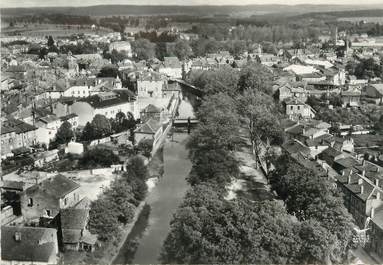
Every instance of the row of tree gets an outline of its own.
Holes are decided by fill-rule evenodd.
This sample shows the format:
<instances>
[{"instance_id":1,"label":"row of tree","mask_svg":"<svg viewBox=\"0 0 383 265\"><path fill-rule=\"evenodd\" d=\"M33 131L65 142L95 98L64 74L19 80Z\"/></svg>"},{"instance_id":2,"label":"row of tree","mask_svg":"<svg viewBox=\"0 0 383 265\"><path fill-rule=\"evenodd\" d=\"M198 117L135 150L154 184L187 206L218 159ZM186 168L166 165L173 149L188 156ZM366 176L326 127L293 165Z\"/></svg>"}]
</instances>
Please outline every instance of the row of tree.
<instances>
[{"instance_id":1,"label":"row of tree","mask_svg":"<svg viewBox=\"0 0 383 265\"><path fill-rule=\"evenodd\" d=\"M288 155L286 153L275 160L276 170L269 176L272 187L278 194L281 199L285 202L288 213L296 216L299 221L306 223L309 230L311 238L307 237L310 241L308 252L308 256L311 257L307 262L314 262L329 263L330 261L338 263L344 263L347 259L348 250L353 246L353 219L344 206L342 195L333 184L327 178L327 176L320 176L313 171L299 164Z\"/></svg>"},{"instance_id":2,"label":"row of tree","mask_svg":"<svg viewBox=\"0 0 383 265\"><path fill-rule=\"evenodd\" d=\"M90 217L89 222L89 228L92 233L98 234L99 240L105 241L109 241L118 236L122 224L126 224L132 221L135 213L135 209L144 198L147 192L147 186L145 182L148 177L148 170L142 158L138 156L135 156L130 159L127 165L127 172L120 177L115 179L108 188L104 189L103 193L96 200L91 203Z\"/></svg>"}]
</instances>

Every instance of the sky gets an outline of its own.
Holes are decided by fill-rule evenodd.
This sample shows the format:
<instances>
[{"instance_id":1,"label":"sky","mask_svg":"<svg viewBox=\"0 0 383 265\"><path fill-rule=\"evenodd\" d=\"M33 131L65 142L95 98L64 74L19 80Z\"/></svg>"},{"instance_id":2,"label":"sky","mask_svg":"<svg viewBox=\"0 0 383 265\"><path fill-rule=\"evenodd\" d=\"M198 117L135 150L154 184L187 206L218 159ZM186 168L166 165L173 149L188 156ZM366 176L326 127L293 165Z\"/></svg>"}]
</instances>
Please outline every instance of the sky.
<instances>
[{"instance_id":1,"label":"sky","mask_svg":"<svg viewBox=\"0 0 383 265\"><path fill-rule=\"evenodd\" d=\"M287 4L291 5L302 4L336 4L340 5L344 4L357 5L382 4L382 0L306 0L240 0L242 1L234 0L63 0L0 0L0 7L4 8L11 7L31 7L54 6L79 6L102 5L108 4L143 5L219 5L237 5L260 4Z\"/></svg>"}]
</instances>

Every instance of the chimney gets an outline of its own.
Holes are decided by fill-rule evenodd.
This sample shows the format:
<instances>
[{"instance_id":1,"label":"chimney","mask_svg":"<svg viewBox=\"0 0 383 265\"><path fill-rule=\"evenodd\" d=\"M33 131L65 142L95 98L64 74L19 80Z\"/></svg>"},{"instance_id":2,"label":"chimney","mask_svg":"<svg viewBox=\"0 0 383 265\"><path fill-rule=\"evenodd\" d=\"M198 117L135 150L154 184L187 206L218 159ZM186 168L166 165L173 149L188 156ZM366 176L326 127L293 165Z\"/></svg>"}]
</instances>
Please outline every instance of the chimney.
<instances>
[{"instance_id":1,"label":"chimney","mask_svg":"<svg viewBox=\"0 0 383 265\"><path fill-rule=\"evenodd\" d=\"M365 177L365 169L363 169L362 174L363 177Z\"/></svg>"},{"instance_id":2,"label":"chimney","mask_svg":"<svg viewBox=\"0 0 383 265\"><path fill-rule=\"evenodd\" d=\"M375 212L375 208L373 207L372 206L370 215L371 219L374 218Z\"/></svg>"},{"instance_id":3,"label":"chimney","mask_svg":"<svg viewBox=\"0 0 383 265\"><path fill-rule=\"evenodd\" d=\"M348 176L348 184L351 184L352 180L352 176L351 172Z\"/></svg>"},{"instance_id":4,"label":"chimney","mask_svg":"<svg viewBox=\"0 0 383 265\"><path fill-rule=\"evenodd\" d=\"M21 233L19 232L15 232L14 238L16 239L14 240L20 242L21 240Z\"/></svg>"},{"instance_id":5,"label":"chimney","mask_svg":"<svg viewBox=\"0 0 383 265\"><path fill-rule=\"evenodd\" d=\"M379 187L379 179L377 177L375 180L375 186Z\"/></svg>"},{"instance_id":6,"label":"chimney","mask_svg":"<svg viewBox=\"0 0 383 265\"><path fill-rule=\"evenodd\" d=\"M360 187L360 194L364 194L364 188L363 183Z\"/></svg>"}]
</instances>

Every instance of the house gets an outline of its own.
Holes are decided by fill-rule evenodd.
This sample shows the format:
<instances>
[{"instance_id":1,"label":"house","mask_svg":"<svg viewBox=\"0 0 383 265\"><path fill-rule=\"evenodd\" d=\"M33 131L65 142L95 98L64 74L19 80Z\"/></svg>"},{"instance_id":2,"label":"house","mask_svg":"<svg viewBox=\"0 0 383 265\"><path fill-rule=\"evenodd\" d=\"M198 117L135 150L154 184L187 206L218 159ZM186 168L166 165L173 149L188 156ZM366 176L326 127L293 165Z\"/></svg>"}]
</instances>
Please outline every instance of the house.
<instances>
[{"instance_id":1,"label":"house","mask_svg":"<svg viewBox=\"0 0 383 265\"><path fill-rule=\"evenodd\" d=\"M13 156L13 154L11 151L15 148L16 144L16 130L13 128L6 127L2 126L1 129L1 159L5 159L5 158Z\"/></svg>"},{"instance_id":2,"label":"house","mask_svg":"<svg viewBox=\"0 0 383 265\"><path fill-rule=\"evenodd\" d=\"M376 104L382 104L383 102L383 83L381 84L370 84L365 87L365 96L370 99L374 101L375 101Z\"/></svg>"},{"instance_id":3,"label":"house","mask_svg":"<svg viewBox=\"0 0 383 265\"><path fill-rule=\"evenodd\" d=\"M47 115L47 116L36 119L38 120L34 123L38 128L36 131L36 139L38 143L43 143L47 145L55 138L57 131L60 127L62 123L60 119L55 115Z\"/></svg>"},{"instance_id":4,"label":"house","mask_svg":"<svg viewBox=\"0 0 383 265\"><path fill-rule=\"evenodd\" d=\"M298 82L290 82L284 84L278 88L277 88L279 92L279 101L284 101L287 99L292 98L296 98L302 102L306 102L308 96L308 92L306 89L306 83Z\"/></svg>"},{"instance_id":5,"label":"house","mask_svg":"<svg viewBox=\"0 0 383 265\"><path fill-rule=\"evenodd\" d=\"M310 119L314 118L315 114L315 110L312 107L297 99L290 99L285 102L286 108L286 115L287 115L292 119L297 119L306 118Z\"/></svg>"},{"instance_id":6,"label":"house","mask_svg":"<svg viewBox=\"0 0 383 265\"><path fill-rule=\"evenodd\" d=\"M21 194L21 204L22 214L25 220L36 220L41 218L52 219L58 214L61 209L64 209L75 205L80 199L79 189L80 185L64 176L60 174L53 177L48 178L39 183L28 188Z\"/></svg>"},{"instance_id":7,"label":"house","mask_svg":"<svg viewBox=\"0 0 383 265\"><path fill-rule=\"evenodd\" d=\"M361 231L367 234L368 240L365 247L367 250L380 258L383 258L383 228L382 224L383 218L382 212L383 208L383 187L382 183L383 173L383 168L370 162L363 160L341 171L341 175L337 176L337 186L344 195L344 203L347 209L354 218L355 221Z\"/></svg>"},{"instance_id":8,"label":"house","mask_svg":"<svg viewBox=\"0 0 383 265\"><path fill-rule=\"evenodd\" d=\"M344 107L347 106L353 107L361 105L360 104L361 91L355 90L349 90L347 91L341 91L340 96Z\"/></svg>"},{"instance_id":9,"label":"house","mask_svg":"<svg viewBox=\"0 0 383 265\"><path fill-rule=\"evenodd\" d=\"M95 115L99 114L105 116L109 119L110 118L115 118L116 114L119 112L127 113L130 112L136 120L139 116L139 112L135 95L129 91L119 91L115 90L114 92L106 92L75 102L70 106L71 112L78 116L78 124L81 126L85 126L87 122L91 122Z\"/></svg>"},{"instance_id":10,"label":"house","mask_svg":"<svg viewBox=\"0 0 383 265\"><path fill-rule=\"evenodd\" d=\"M34 161L34 166L37 167L42 167L47 163L58 160L59 158L57 149L52 149L54 150L49 150L44 152L35 154L33 155Z\"/></svg>"},{"instance_id":11,"label":"house","mask_svg":"<svg viewBox=\"0 0 383 265\"><path fill-rule=\"evenodd\" d=\"M132 57L132 48L130 42L126 41L116 41L118 42L113 42L109 44L109 52L111 52L114 50L116 50L118 52L125 52L128 57Z\"/></svg>"},{"instance_id":12,"label":"house","mask_svg":"<svg viewBox=\"0 0 383 265\"><path fill-rule=\"evenodd\" d=\"M380 205L380 207L374 208L372 211L370 223L370 229L368 232L370 241L367 244L366 248L370 253L372 252L373 253L382 259L383 259L383 209Z\"/></svg>"},{"instance_id":13,"label":"house","mask_svg":"<svg viewBox=\"0 0 383 265\"><path fill-rule=\"evenodd\" d=\"M16 226L1 226L1 256L2 264L56 264L58 263L58 256L59 252L58 249L57 230L53 228L34 227Z\"/></svg>"},{"instance_id":14,"label":"house","mask_svg":"<svg viewBox=\"0 0 383 265\"><path fill-rule=\"evenodd\" d=\"M167 85L167 81L166 77L162 75L155 72L147 71L140 73L136 81L138 98L139 97L162 97L163 91L166 87Z\"/></svg>"},{"instance_id":15,"label":"house","mask_svg":"<svg viewBox=\"0 0 383 265\"><path fill-rule=\"evenodd\" d=\"M68 122L71 124L73 129L76 129L78 126L79 122L79 118L77 114L73 113L66 115L59 117L59 118L61 122L61 123Z\"/></svg>"},{"instance_id":16,"label":"house","mask_svg":"<svg viewBox=\"0 0 383 265\"><path fill-rule=\"evenodd\" d=\"M339 159L345 157L345 153L341 152L330 146L330 147L327 148L322 152L318 155L318 158L322 160L326 161L327 164L331 166L329 167L333 167L334 160L335 161Z\"/></svg>"},{"instance_id":17,"label":"house","mask_svg":"<svg viewBox=\"0 0 383 265\"><path fill-rule=\"evenodd\" d=\"M373 210L383 205L382 194L383 196L383 191L381 187L380 178L383 173L378 174L374 171L370 171L363 165L358 165L357 167L353 167L343 170L341 174L337 178L337 185L344 195L344 203L347 209L352 215L359 228L364 229L366 224L367 217L370 217Z\"/></svg>"},{"instance_id":18,"label":"house","mask_svg":"<svg viewBox=\"0 0 383 265\"><path fill-rule=\"evenodd\" d=\"M164 62L160 65L159 70L159 72L173 78L177 78L181 79L182 77L182 65L178 58L176 57L164 57Z\"/></svg>"},{"instance_id":19,"label":"house","mask_svg":"<svg viewBox=\"0 0 383 265\"><path fill-rule=\"evenodd\" d=\"M167 118L165 121L158 121L152 118L137 128L134 132L134 140L135 144L137 144L143 140L146 139L151 140L153 141L152 148L152 154L155 153L159 146L160 146L162 137L166 134L171 126L170 127L170 122Z\"/></svg>"},{"instance_id":20,"label":"house","mask_svg":"<svg viewBox=\"0 0 383 265\"><path fill-rule=\"evenodd\" d=\"M148 106L143 109L140 113L140 118L142 123L144 123L151 119L153 119L159 121L161 117L161 114L162 110L152 104L149 104Z\"/></svg>"},{"instance_id":21,"label":"house","mask_svg":"<svg viewBox=\"0 0 383 265\"><path fill-rule=\"evenodd\" d=\"M294 73L296 75L301 75L308 74L317 73L320 71L315 68L316 67L310 66L301 65L295 64L293 64L288 66L284 68L283 67L283 71L286 71Z\"/></svg>"},{"instance_id":22,"label":"house","mask_svg":"<svg viewBox=\"0 0 383 265\"><path fill-rule=\"evenodd\" d=\"M89 218L89 209L73 207L60 210L60 228L62 243L62 247L64 251L70 250L75 251L88 251L92 252L94 250L94 246L97 240L97 235L93 235L87 230L87 226Z\"/></svg>"},{"instance_id":23,"label":"house","mask_svg":"<svg viewBox=\"0 0 383 265\"><path fill-rule=\"evenodd\" d=\"M9 131L10 130L15 132L15 141L12 140L12 144L8 146L14 149L18 148L25 147L27 148L36 144L37 143L37 139L36 132L37 128L34 126L17 119L9 119L5 121L4 120L2 128L3 127L7 127ZM9 135L13 135L11 132ZM9 140L10 142L10 137Z\"/></svg>"}]
</instances>

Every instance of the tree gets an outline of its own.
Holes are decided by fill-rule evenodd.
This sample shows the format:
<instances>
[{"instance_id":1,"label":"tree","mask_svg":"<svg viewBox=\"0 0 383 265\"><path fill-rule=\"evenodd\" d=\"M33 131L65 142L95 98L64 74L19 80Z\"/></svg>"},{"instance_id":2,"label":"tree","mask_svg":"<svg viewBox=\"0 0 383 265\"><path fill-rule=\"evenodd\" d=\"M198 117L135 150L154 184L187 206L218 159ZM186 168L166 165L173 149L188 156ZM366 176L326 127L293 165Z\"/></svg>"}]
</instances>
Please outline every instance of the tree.
<instances>
[{"instance_id":1,"label":"tree","mask_svg":"<svg viewBox=\"0 0 383 265\"><path fill-rule=\"evenodd\" d=\"M153 148L153 139L151 139L145 138L140 141L137 146L137 150L139 151L145 156L149 158L151 156L151 152Z\"/></svg>"},{"instance_id":2,"label":"tree","mask_svg":"<svg viewBox=\"0 0 383 265\"><path fill-rule=\"evenodd\" d=\"M285 201L288 212L295 215L300 221L313 220L319 223L322 228L317 228L321 230L326 229L328 232L320 234L322 236L317 243L323 244L323 240L326 239L325 245L329 245L326 250L321 250L320 254L312 254L314 258L325 257L324 263L329 258L337 263L341 263L345 260L347 251L351 245L353 234L353 225L351 217L344 206L342 198L338 191L335 189L327 178L317 174L311 170L307 169L296 162L290 159L290 163L283 165L281 161L276 162L277 170L270 176L273 189L275 189L280 197ZM326 255L322 255L325 251ZM319 236L314 234L313 236Z\"/></svg>"},{"instance_id":3,"label":"tree","mask_svg":"<svg viewBox=\"0 0 383 265\"><path fill-rule=\"evenodd\" d=\"M98 234L98 238L103 241L107 241L111 239L116 236L119 230L118 225L118 219L117 214L113 206L113 202L102 196L96 200L91 203L89 217L89 221L88 225L91 233L95 233Z\"/></svg>"},{"instance_id":4,"label":"tree","mask_svg":"<svg viewBox=\"0 0 383 265\"><path fill-rule=\"evenodd\" d=\"M96 139L95 134L95 130L92 124L93 123L87 122L84 128L81 136L81 140L84 141L90 141Z\"/></svg>"},{"instance_id":5,"label":"tree","mask_svg":"<svg viewBox=\"0 0 383 265\"><path fill-rule=\"evenodd\" d=\"M110 122L109 121L105 116L100 114L96 114L93 119L91 123L92 128L93 126L94 132L94 136L96 139L104 137L111 134L112 133L111 126Z\"/></svg>"},{"instance_id":6,"label":"tree","mask_svg":"<svg viewBox=\"0 0 383 265\"><path fill-rule=\"evenodd\" d=\"M187 178L189 184L194 185L198 184L202 182L213 182L219 185L225 185L230 182L232 177L236 177L239 173L238 163L234 156L229 152L225 150L221 149L203 149L195 152L192 159L193 165L191 172Z\"/></svg>"},{"instance_id":7,"label":"tree","mask_svg":"<svg viewBox=\"0 0 383 265\"><path fill-rule=\"evenodd\" d=\"M188 42L184 40L178 40L175 44L175 54L180 60L184 60L190 57L193 53L191 48Z\"/></svg>"},{"instance_id":8,"label":"tree","mask_svg":"<svg viewBox=\"0 0 383 265\"><path fill-rule=\"evenodd\" d=\"M125 182L129 184L132 188L134 199L133 203L136 205L145 198L147 192L147 188L146 181L149 176L148 169L143 160L140 156L135 156L130 158L127 164L127 172L123 174L123 178Z\"/></svg>"},{"instance_id":9,"label":"tree","mask_svg":"<svg viewBox=\"0 0 383 265\"><path fill-rule=\"evenodd\" d=\"M136 178L141 179L144 181L146 181L149 176L148 170L143 158L139 156L135 156L131 158L130 158L126 166L127 166L127 172L129 176L132 176Z\"/></svg>"},{"instance_id":10,"label":"tree","mask_svg":"<svg viewBox=\"0 0 383 265\"><path fill-rule=\"evenodd\" d=\"M100 77L111 77L116 78L118 74L118 68L114 65L109 65L102 67L100 71L97 76Z\"/></svg>"},{"instance_id":11,"label":"tree","mask_svg":"<svg viewBox=\"0 0 383 265\"><path fill-rule=\"evenodd\" d=\"M48 36L47 46L49 47L49 48L54 46L55 45L54 40L52 36Z\"/></svg>"},{"instance_id":12,"label":"tree","mask_svg":"<svg viewBox=\"0 0 383 265\"><path fill-rule=\"evenodd\" d=\"M85 152L79 161L79 165L80 165L85 168L106 167L110 167L112 164L119 163L119 157L116 155L110 150L103 148L95 148Z\"/></svg>"},{"instance_id":13,"label":"tree","mask_svg":"<svg viewBox=\"0 0 383 265\"><path fill-rule=\"evenodd\" d=\"M132 42L132 49L134 53L136 58L139 60L146 60L151 59L155 57L155 46L157 46L149 41L150 40L144 39L139 39Z\"/></svg>"},{"instance_id":14,"label":"tree","mask_svg":"<svg viewBox=\"0 0 383 265\"><path fill-rule=\"evenodd\" d=\"M273 76L269 69L262 65L254 62L250 62L241 70L239 79L238 84L238 88L240 92L242 92L249 89L252 90L263 92L270 95L273 93L271 86L272 80L273 80Z\"/></svg>"},{"instance_id":15,"label":"tree","mask_svg":"<svg viewBox=\"0 0 383 265\"><path fill-rule=\"evenodd\" d=\"M119 221L125 224L131 222L133 219L135 211L135 206L131 203L134 201L134 197L132 195L133 190L131 186L127 182L122 179L115 179L111 184L109 189L104 192L107 199L111 201L114 205L114 209L116 210L117 216Z\"/></svg>"},{"instance_id":16,"label":"tree","mask_svg":"<svg viewBox=\"0 0 383 265\"><path fill-rule=\"evenodd\" d=\"M112 129L115 132L120 132L128 130L132 130L134 129L136 125L133 115L130 113L129 112L127 117L123 112L118 112L116 115L115 119L113 119L111 123Z\"/></svg>"},{"instance_id":17,"label":"tree","mask_svg":"<svg viewBox=\"0 0 383 265\"><path fill-rule=\"evenodd\" d=\"M258 92L251 89L244 91L243 95L238 96L238 111L241 116L241 120L246 126L252 146L253 153L258 156L262 155L265 150L262 146L268 146L268 143L273 144L281 144L283 140L283 133L276 115L277 115L275 105L272 98L268 95L262 92Z\"/></svg>"},{"instance_id":18,"label":"tree","mask_svg":"<svg viewBox=\"0 0 383 265\"><path fill-rule=\"evenodd\" d=\"M164 243L161 255L161 261L165 263L184 263L188 264L225 263L241 264L250 263L264 264L268 263L281 264L299 263L299 255L301 244L298 233L299 229L299 222L295 222L286 212L280 203L268 201L262 202L250 202L245 200L233 201L227 201L222 198L223 191L215 189L213 185L196 185L187 193L183 202L175 214L171 224L171 229Z\"/></svg>"},{"instance_id":19,"label":"tree","mask_svg":"<svg viewBox=\"0 0 383 265\"><path fill-rule=\"evenodd\" d=\"M72 125L67 121L66 121L62 123L57 132L56 135L55 141L59 144L65 144L69 142L74 136L74 133L72 129Z\"/></svg>"}]
</instances>

